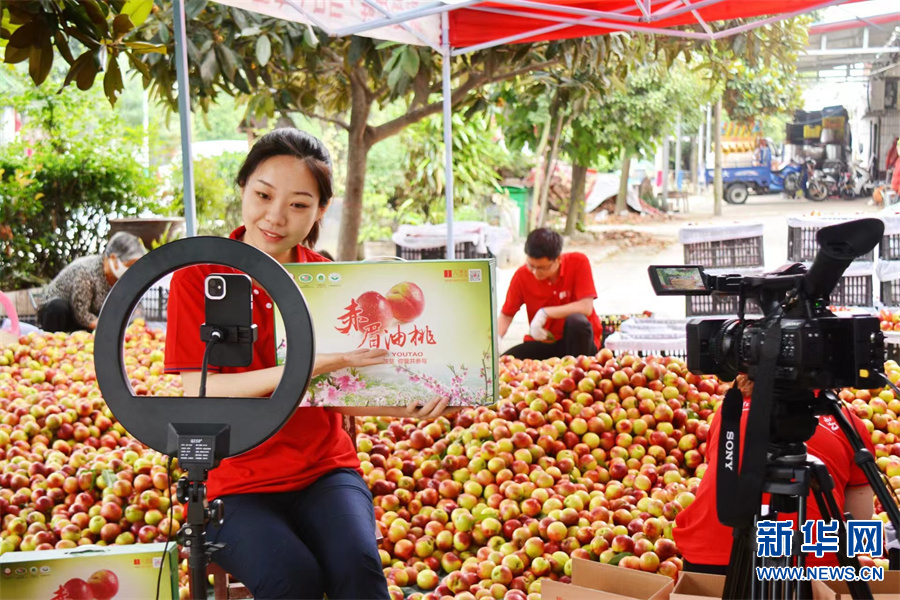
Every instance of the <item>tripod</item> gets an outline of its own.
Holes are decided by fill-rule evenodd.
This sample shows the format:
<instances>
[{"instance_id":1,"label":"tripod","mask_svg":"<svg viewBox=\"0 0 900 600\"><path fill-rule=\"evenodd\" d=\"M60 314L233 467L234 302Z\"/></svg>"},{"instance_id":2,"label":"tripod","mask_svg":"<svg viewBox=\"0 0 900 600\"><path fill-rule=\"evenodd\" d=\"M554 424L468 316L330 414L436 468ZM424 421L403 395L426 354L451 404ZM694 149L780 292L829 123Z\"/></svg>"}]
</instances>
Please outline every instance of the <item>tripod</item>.
<instances>
[{"instance_id":1,"label":"tripod","mask_svg":"<svg viewBox=\"0 0 900 600\"><path fill-rule=\"evenodd\" d=\"M205 472L197 473L189 467L188 474L177 481L177 499L188 506L185 527L179 531L179 543L189 550L188 564L190 579L190 595L193 600L205 600L207 596L207 579L206 568L209 563L209 558L212 553L222 548L224 544L213 544L206 541L206 523L211 520L221 527L224 520L224 503L218 498L207 505L206 498Z\"/></svg>"},{"instance_id":2,"label":"tripod","mask_svg":"<svg viewBox=\"0 0 900 600\"><path fill-rule=\"evenodd\" d=\"M839 549L837 553L839 564L843 567L861 568L858 559L848 556L846 545L846 522L834 498L834 483L824 464L808 460L805 442L770 444L762 490L770 494L770 512L765 515L758 512L751 527L733 528L734 542L723 598L800 598L804 592L801 581L759 581L756 576L756 567L805 567L805 558L800 551L800 530L807 516L806 498L811 491L824 521L834 520L838 522ZM898 510L886 489L881 483L875 462L842 410L840 402L832 392L823 392L827 402L817 403L818 413L832 416L855 452L854 460L859 465L892 521L897 522ZM798 527L792 536L790 555L774 558L757 558L755 531L760 520L777 520L780 513L797 513ZM871 599L872 595L866 581L847 581L851 596L856 599Z\"/></svg>"}]
</instances>

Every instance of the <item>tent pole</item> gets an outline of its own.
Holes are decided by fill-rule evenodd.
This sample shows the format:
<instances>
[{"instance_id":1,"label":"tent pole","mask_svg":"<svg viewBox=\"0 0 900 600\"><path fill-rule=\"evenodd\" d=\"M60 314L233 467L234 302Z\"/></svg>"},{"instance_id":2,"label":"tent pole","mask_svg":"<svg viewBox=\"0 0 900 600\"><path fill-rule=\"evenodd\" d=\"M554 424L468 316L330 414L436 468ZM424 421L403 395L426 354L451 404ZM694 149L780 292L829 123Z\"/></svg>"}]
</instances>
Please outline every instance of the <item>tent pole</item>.
<instances>
[{"instance_id":1,"label":"tent pole","mask_svg":"<svg viewBox=\"0 0 900 600\"><path fill-rule=\"evenodd\" d=\"M455 259L455 248L453 236L453 214L454 210L453 197L452 131L451 112L452 107L451 90L451 57L449 37L449 21L448 16L446 12L441 14L442 32L442 39L441 43L442 51L443 132L445 156L445 189L447 236L447 259Z\"/></svg>"},{"instance_id":2,"label":"tent pole","mask_svg":"<svg viewBox=\"0 0 900 600\"><path fill-rule=\"evenodd\" d=\"M186 236L196 236L196 218L191 140L190 89L188 79L188 69L186 47L186 21L183 0L173 0L174 18L174 45L178 90L178 105L181 134L181 140L183 175L183 200L186 232Z\"/></svg>"}]
</instances>

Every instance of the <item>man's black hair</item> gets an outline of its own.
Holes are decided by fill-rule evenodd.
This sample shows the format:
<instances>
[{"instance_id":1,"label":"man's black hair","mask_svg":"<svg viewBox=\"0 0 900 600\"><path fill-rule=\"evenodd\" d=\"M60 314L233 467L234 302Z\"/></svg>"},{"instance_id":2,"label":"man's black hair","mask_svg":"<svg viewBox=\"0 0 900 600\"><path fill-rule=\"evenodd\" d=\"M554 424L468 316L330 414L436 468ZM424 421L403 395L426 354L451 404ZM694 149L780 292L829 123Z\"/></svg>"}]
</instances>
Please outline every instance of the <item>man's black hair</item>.
<instances>
[{"instance_id":1,"label":"man's black hair","mask_svg":"<svg viewBox=\"0 0 900 600\"><path fill-rule=\"evenodd\" d=\"M535 259L546 258L552 260L558 259L562 251L563 240L561 235L547 228L538 228L529 233L526 239L524 248L527 256Z\"/></svg>"}]
</instances>

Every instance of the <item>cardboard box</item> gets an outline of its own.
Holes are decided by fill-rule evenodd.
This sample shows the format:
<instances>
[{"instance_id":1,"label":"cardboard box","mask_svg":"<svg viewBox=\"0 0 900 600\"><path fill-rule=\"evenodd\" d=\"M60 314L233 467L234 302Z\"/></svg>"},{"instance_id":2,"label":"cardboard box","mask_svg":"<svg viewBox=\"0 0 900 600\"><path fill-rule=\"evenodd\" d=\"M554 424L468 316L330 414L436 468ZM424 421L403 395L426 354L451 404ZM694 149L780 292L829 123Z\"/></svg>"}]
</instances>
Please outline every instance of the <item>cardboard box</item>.
<instances>
[{"instance_id":1,"label":"cardboard box","mask_svg":"<svg viewBox=\"0 0 900 600\"><path fill-rule=\"evenodd\" d=\"M710 598L722 598L725 586L726 576L720 575L681 571L678 581L670 595L670 600L706 600Z\"/></svg>"},{"instance_id":2,"label":"cardboard box","mask_svg":"<svg viewBox=\"0 0 900 600\"><path fill-rule=\"evenodd\" d=\"M304 295L313 320L316 353L342 353L362 348L382 348L388 351L383 364L356 370L346 369L315 378L303 405L356 406L407 406L411 401L424 402L448 395L453 406L493 403L497 397L498 373L496 319L495 260L475 260L351 263L306 263L284 265ZM276 310L276 353L279 364L283 363L286 350L282 315Z\"/></svg>"},{"instance_id":3,"label":"cardboard box","mask_svg":"<svg viewBox=\"0 0 900 600\"><path fill-rule=\"evenodd\" d=\"M868 581L874 600L900 600L900 571L891 571L885 570L883 581ZM813 600L851 600L851 596L846 582L840 581L812 581Z\"/></svg>"},{"instance_id":4,"label":"cardboard box","mask_svg":"<svg viewBox=\"0 0 900 600\"><path fill-rule=\"evenodd\" d=\"M164 568L160 585L160 600L178 599L177 544L169 544L163 561L164 542L123 546L83 546L69 550L10 552L0 556L0 597L4 600L50 600L54 598L86 597L86 592L92 589L88 583L94 573L109 571L115 576L93 584L103 586L101 596L119 600L155 598L160 565ZM106 595L114 590L112 597Z\"/></svg>"},{"instance_id":5,"label":"cardboard box","mask_svg":"<svg viewBox=\"0 0 900 600\"><path fill-rule=\"evenodd\" d=\"M674 586L673 580L666 576L613 566L606 564L575 558L572 567L572 584L565 584L547 579L543 580L541 586L541 595L544 600L667 600Z\"/></svg>"}]
</instances>

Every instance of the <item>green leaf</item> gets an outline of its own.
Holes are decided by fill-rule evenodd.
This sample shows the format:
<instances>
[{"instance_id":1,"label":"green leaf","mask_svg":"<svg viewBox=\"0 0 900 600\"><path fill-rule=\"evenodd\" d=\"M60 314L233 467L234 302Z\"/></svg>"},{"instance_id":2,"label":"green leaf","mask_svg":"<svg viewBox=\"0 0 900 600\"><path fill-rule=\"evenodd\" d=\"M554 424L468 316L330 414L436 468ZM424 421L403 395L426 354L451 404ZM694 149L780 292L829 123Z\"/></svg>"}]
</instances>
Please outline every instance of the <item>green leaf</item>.
<instances>
[{"instance_id":1,"label":"green leaf","mask_svg":"<svg viewBox=\"0 0 900 600\"><path fill-rule=\"evenodd\" d=\"M26 49L31 47L37 45L37 37L39 30L39 25L37 20L33 20L19 27L11 36L7 43L7 48L15 48Z\"/></svg>"},{"instance_id":2,"label":"green leaf","mask_svg":"<svg viewBox=\"0 0 900 600\"><path fill-rule=\"evenodd\" d=\"M121 72L115 56L111 56L109 60L104 78L104 91L107 98L113 106L124 88Z\"/></svg>"},{"instance_id":3,"label":"green leaf","mask_svg":"<svg viewBox=\"0 0 900 600\"><path fill-rule=\"evenodd\" d=\"M106 486L110 488L114 485L117 480L117 478L114 473L111 469L105 469L101 472L101 476Z\"/></svg>"},{"instance_id":4,"label":"green leaf","mask_svg":"<svg viewBox=\"0 0 900 600\"><path fill-rule=\"evenodd\" d=\"M293 62L294 51L290 36L285 34L282 39L282 53L284 60L288 64L292 64Z\"/></svg>"},{"instance_id":5,"label":"green leaf","mask_svg":"<svg viewBox=\"0 0 900 600\"><path fill-rule=\"evenodd\" d=\"M257 60L260 67L265 67L269 62L271 55L271 41L267 35L264 34L257 38L255 49Z\"/></svg>"},{"instance_id":6,"label":"green leaf","mask_svg":"<svg viewBox=\"0 0 900 600\"><path fill-rule=\"evenodd\" d=\"M113 21L113 31L115 38L120 39L134 28L134 25L128 15L124 14L118 14Z\"/></svg>"},{"instance_id":7,"label":"green leaf","mask_svg":"<svg viewBox=\"0 0 900 600\"><path fill-rule=\"evenodd\" d=\"M76 85L80 90L85 91L91 88L95 80L98 70L92 56L79 71L76 77Z\"/></svg>"},{"instance_id":8,"label":"green leaf","mask_svg":"<svg viewBox=\"0 0 900 600\"><path fill-rule=\"evenodd\" d=\"M304 43L311 48L318 48L319 42L311 26L307 26L304 30Z\"/></svg>"},{"instance_id":9,"label":"green leaf","mask_svg":"<svg viewBox=\"0 0 900 600\"><path fill-rule=\"evenodd\" d=\"M404 71L411 79L415 77L418 72L420 61L418 52L416 48L412 46L408 46L404 54L402 65Z\"/></svg>"},{"instance_id":10,"label":"green leaf","mask_svg":"<svg viewBox=\"0 0 900 600\"><path fill-rule=\"evenodd\" d=\"M632 556L633 554L629 552L621 552L613 557L608 564L613 566L617 566L621 559L628 556Z\"/></svg>"},{"instance_id":11,"label":"green leaf","mask_svg":"<svg viewBox=\"0 0 900 600\"><path fill-rule=\"evenodd\" d=\"M237 70L237 66L234 54L230 48L221 44L215 44L215 50L220 66L222 72L229 81L233 81Z\"/></svg>"},{"instance_id":12,"label":"green leaf","mask_svg":"<svg viewBox=\"0 0 900 600\"><path fill-rule=\"evenodd\" d=\"M76 79L83 68L89 63L93 64L93 59L92 52L88 50L81 54L74 62L70 68L63 83L63 87L68 86L72 81Z\"/></svg>"},{"instance_id":13,"label":"green leaf","mask_svg":"<svg viewBox=\"0 0 900 600\"><path fill-rule=\"evenodd\" d=\"M187 21L192 21L205 9L208 3L208 0L187 0L184 5L185 9L185 16Z\"/></svg>"},{"instance_id":14,"label":"green leaf","mask_svg":"<svg viewBox=\"0 0 900 600\"><path fill-rule=\"evenodd\" d=\"M52 68L54 54L52 44L49 37L44 39L39 47L33 47L30 53L29 74L36 85L41 85L46 79Z\"/></svg>"},{"instance_id":15,"label":"green leaf","mask_svg":"<svg viewBox=\"0 0 900 600\"><path fill-rule=\"evenodd\" d=\"M125 42L125 46L137 54L146 54L150 53L167 54L167 50L165 45L149 43L147 42Z\"/></svg>"},{"instance_id":16,"label":"green leaf","mask_svg":"<svg viewBox=\"0 0 900 600\"><path fill-rule=\"evenodd\" d=\"M98 3L94 0L83 0L81 4L91 21L96 27L98 32L103 35L108 35L109 31L108 23L106 19L106 16Z\"/></svg>"},{"instance_id":17,"label":"green leaf","mask_svg":"<svg viewBox=\"0 0 900 600\"><path fill-rule=\"evenodd\" d=\"M5 51L4 62L10 64L17 64L30 58L30 47L20 48L8 45L7 45Z\"/></svg>"},{"instance_id":18,"label":"green leaf","mask_svg":"<svg viewBox=\"0 0 900 600\"><path fill-rule=\"evenodd\" d=\"M128 15L135 27L139 27L145 21L152 11L153 5L153 0L128 0L122 9L121 14Z\"/></svg>"},{"instance_id":19,"label":"green leaf","mask_svg":"<svg viewBox=\"0 0 900 600\"><path fill-rule=\"evenodd\" d=\"M200 71L201 79L207 84L211 83L216 75L219 71L217 58L214 50L209 50L206 54L200 66Z\"/></svg>"}]
</instances>

